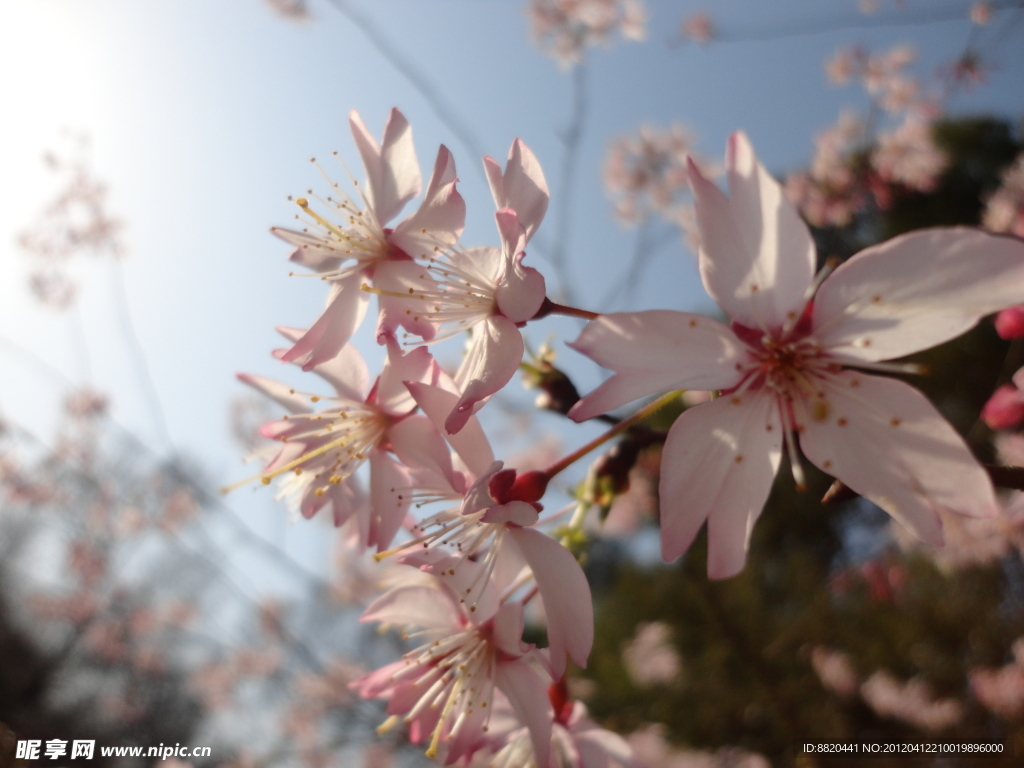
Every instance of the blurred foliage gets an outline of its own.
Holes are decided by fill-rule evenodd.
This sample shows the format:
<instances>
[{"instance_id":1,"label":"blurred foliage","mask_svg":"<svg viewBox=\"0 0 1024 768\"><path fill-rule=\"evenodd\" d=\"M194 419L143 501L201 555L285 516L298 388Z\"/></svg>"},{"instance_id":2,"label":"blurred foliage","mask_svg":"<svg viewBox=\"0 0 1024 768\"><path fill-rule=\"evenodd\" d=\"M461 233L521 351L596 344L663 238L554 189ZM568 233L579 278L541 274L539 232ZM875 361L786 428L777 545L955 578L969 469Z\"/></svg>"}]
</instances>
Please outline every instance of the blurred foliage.
<instances>
[{"instance_id":1,"label":"blurred foliage","mask_svg":"<svg viewBox=\"0 0 1024 768\"><path fill-rule=\"evenodd\" d=\"M627 548L601 541L593 547L588 569L597 603L597 642L585 676L597 683L587 701L594 716L611 729L626 733L651 722L664 724L669 741L701 750L734 745L762 753L775 765L794 765L794 746L805 741L872 740L914 741L1007 740L1024 744L1024 717L1008 723L985 709L971 695L969 671L978 666L996 667L1009 662L1011 644L1024 634L1024 567L1016 550L993 565L943 573L928 557L899 549L890 538L887 515L861 498L833 506L819 503L831 480L809 466L808 492L798 493L785 463L755 532L746 570L732 580L709 581L705 574L706 540L703 533L684 559L668 566L641 564L627 555ZM968 118L938 123L934 137L952 160L936 191L926 194L894 188L889 209L864 212L847 227L813 231L822 255L846 258L867 245L922 226L978 224L984 200L999 184L999 172L1022 150L1021 140L1008 122L992 118ZM913 380L966 436L982 460L992 460L991 433L976 418L987 397L1023 363L1022 350L999 339L988 322L962 338L914 357L931 371ZM875 671L886 671L899 680L924 679L936 698L954 698L965 706L958 724L933 734L876 714L856 692L844 697L825 688L810 663L813 648L836 649L849 655L861 683ZM667 623L683 667L673 683L638 686L631 679L621 653L642 622ZM851 765L863 762L877 768L939 764L928 758L799 759L800 765ZM988 760L945 758L942 765L987 765ZM897 587L862 575L900 573Z\"/></svg>"}]
</instances>

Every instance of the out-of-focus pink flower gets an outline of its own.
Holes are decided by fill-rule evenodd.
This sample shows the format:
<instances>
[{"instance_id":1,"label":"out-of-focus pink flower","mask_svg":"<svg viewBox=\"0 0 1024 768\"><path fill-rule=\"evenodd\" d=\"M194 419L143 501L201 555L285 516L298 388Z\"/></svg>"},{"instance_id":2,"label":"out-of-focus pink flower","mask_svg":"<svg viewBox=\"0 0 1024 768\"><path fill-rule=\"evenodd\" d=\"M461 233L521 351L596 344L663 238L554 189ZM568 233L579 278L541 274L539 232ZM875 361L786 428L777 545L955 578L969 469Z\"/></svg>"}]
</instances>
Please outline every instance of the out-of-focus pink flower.
<instances>
[{"instance_id":1,"label":"out-of-focus pink flower","mask_svg":"<svg viewBox=\"0 0 1024 768\"><path fill-rule=\"evenodd\" d=\"M992 231L1009 233L1024 239L1024 152L1003 172L1001 187L987 200L982 224Z\"/></svg>"},{"instance_id":2,"label":"out-of-focus pink flower","mask_svg":"<svg viewBox=\"0 0 1024 768\"><path fill-rule=\"evenodd\" d=\"M949 164L948 156L933 142L931 125L914 116L908 116L896 130L879 134L877 148L872 155L871 162L881 179L888 182L901 184L916 191L927 192L934 190L942 173Z\"/></svg>"},{"instance_id":3,"label":"out-of-focus pink flower","mask_svg":"<svg viewBox=\"0 0 1024 768\"><path fill-rule=\"evenodd\" d=\"M859 686L859 680L848 655L842 652L822 647L815 647L811 653L811 660L813 668L823 686L844 698L848 698L856 694Z\"/></svg>"},{"instance_id":4,"label":"out-of-focus pink flower","mask_svg":"<svg viewBox=\"0 0 1024 768\"><path fill-rule=\"evenodd\" d=\"M519 602L503 602L494 583L483 574L483 566L470 561L458 562L457 558L426 558L432 573L438 574L434 584L394 588L372 604L361 619L414 630L423 643L395 663L372 672L351 685L364 697L388 699L389 719L382 728L388 728L402 718L410 725L410 739L416 744L430 737L427 755L435 758L443 741L446 747L446 765L468 756L485 744L487 727L491 717L495 689L503 693L522 722L527 725L534 748L543 755L551 738L552 713L546 691L547 683L537 671L536 649L522 642L523 608ZM486 584L478 600L470 607L463 599L479 579ZM410 556L410 564L417 564L423 555Z\"/></svg>"},{"instance_id":5,"label":"out-of-focus pink flower","mask_svg":"<svg viewBox=\"0 0 1024 768\"><path fill-rule=\"evenodd\" d=\"M34 224L18 235L19 246L33 259L29 280L30 288L38 300L54 309L63 310L74 302L77 292L77 283L67 268L79 255L104 256L119 259L128 252L123 240L123 223L109 214L107 201L108 191L106 185L97 179L88 162L89 141L87 136L70 136L74 146L66 153L49 152L44 156L47 166L61 177L62 188L41 213Z\"/></svg>"},{"instance_id":6,"label":"out-of-focus pink flower","mask_svg":"<svg viewBox=\"0 0 1024 768\"><path fill-rule=\"evenodd\" d=\"M684 227L693 223L692 205L688 202L689 188L686 168L694 140L691 133L678 122L665 131L643 124L636 135L619 137L610 143L604 166L605 187L614 204L616 215L623 224L634 225L655 213L675 224Z\"/></svg>"},{"instance_id":7,"label":"out-of-focus pink flower","mask_svg":"<svg viewBox=\"0 0 1024 768\"><path fill-rule=\"evenodd\" d=\"M711 16L705 12L699 12L681 20L680 31L683 38L698 43L705 44L711 42L716 36L716 30Z\"/></svg>"},{"instance_id":8,"label":"out-of-focus pink flower","mask_svg":"<svg viewBox=\"0 0 1024 768\"><path fill-rule=\"evenodd\" d=\"M671 642L671 629L662 622L651 622L638 625L634 637L622 646L622 658L627 671L633 682L641 686L671 683L679 676L682 666L678 653Z\"/></svg>"},{"instance_id":9,"label":"out-of-focus pink flower","mask_svg":"<svg viewBox=\"0 0 1024 768\"><path fill-rule=\"evenodd\" d=\"M299 22L308 21L312 15L309 9L309 4L308 0L266 0L269 7L280 16L290 21Z\"/></svg>"},{"instance_id":10,"label":"out-of-focus pink flower","mask_svg":"<svg viewBox=\"0 0 1024 768\"><path fill-rule=\"evenodd\" d=\"M925 681L916 678L902 683L883 670L871 675L861 687L861 696L878 716L893 718L930 732L941 731L958 723L963 718L963 705L953 699L936 699Z\"/></svg>"},{"instance_id":11,"label":"out-of-focus pink flower","mask_svg":"<svg viewBox=\"0 0 1024 768\"><path fill-rule=\"evenodd\" d=\"M675 389L721 389L722 398L685 410L671 428L664 448L660 490L663 556L669 561L686 551L707 519L709 576L720 578L736 574L744 565L749 538L786 448L799 486L803 481L797 446L811 462L883 508L925 541L942 544L939 508L976 516L995 516L997 507L991 482L962 439L919 391L902 382L849 370L845 366L884 371L908 370L884 361L937 345L970 329L981 317L1024 299L1024 244L971 229L937 229L914 232L860 252L825 279L814 280L815 248L808 229L757 160L744 134L731 138L727 158L730 198L690 166L701 233L700 270L707 291L732 319L731 328L696 314L667 311L610 314L591 321L572 346L616 373L569 412L581 421L650 394Z\"/></svg>"},{"instance_id":12,"label":"out-of-focus pink flower","mask_svg":"<svg viewBox=\"0 0 1024 768\"><path fill-rule=\"evenodd\" d=\"M1017 719L1024 710L1024 639L1018 639L1012 647L1014 658L1009 664L997 669L977 668L971 671L970 678L972 691L981 704L1002 718L1009 720Z\"/></svg>"},{"instance_id":13,"label":"out-of-focus pink flower","mask_svg":"<svg viewBox=\"0 0 1024 768\"><path fill-rule=\"evenodd\" d=\"M991 429L1012 429L1024 421L1024 373L1024 367L1013 376L1012 384L1002 385L994 392L982 410L981 417Z\"/></svg>"},{"instance_id":14,"label":"out-of-focus pink flower","mask_svg":"<svg viewBox=\"0 0 1024 768\"><path fill-rule=\"evenodd\" d=\"M332 286L325 311L282 356L283 361L300 363L305 371L333 358L346 344L365 314L368 294L361 287L370 281L379 293L378 343L382 343L400 327L426 339L434 337L432 324L408 313L395 297L404 295L412 285L423 287L422 268L414 259L431 253L435 247L455 244L464 227L465 203L456 188L455 162L450 152L441 145L430 181L418 210L393 227L387 226L421 190L421 178L409 124L399 110L392 108L379 146L354 110L348 121L366 171L366 188L357 187L356 200L348 196L337 183L331 182L331 195L318 201L327 211L321 214L306 196L295 199L303 214L297 217L309 226L300 231L273 227L272 232L297 248L289 259L318 273Z\"/></svg>"},{"instance_id":15,"label":"out-of-focus pink flower","mask_svg":"<svg viewBox=\"0 0 1024 768\"><path fill-rule=\"evenodd\" d=\"M975 24L979 26L984 26L990 23L992 10L989 0L975 0L970 9L970 20Z\"/></svg>"},{"instance_id":16,"label":"out-of-focus pink flower","mask_svg":"<svg viewBox=\"0 0 1024 768\"><path fill-rule=\"evenodd\" d=\"M532 39L544 53L556 59L563 68L582 62L585 48L599 44L608 46L617 31L624 40L641 41L645 39L648 14L642 0L530 0L526 12L530 23Z\"/></svg>"}]
</instances>

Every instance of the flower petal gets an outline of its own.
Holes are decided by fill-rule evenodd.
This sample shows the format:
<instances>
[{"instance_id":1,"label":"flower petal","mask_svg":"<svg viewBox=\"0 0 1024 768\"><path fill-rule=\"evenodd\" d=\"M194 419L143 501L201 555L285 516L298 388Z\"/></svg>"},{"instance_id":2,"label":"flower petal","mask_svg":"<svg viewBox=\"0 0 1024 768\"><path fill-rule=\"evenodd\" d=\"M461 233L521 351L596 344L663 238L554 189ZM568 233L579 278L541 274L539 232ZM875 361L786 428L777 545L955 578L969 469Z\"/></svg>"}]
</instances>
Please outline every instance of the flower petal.
<instances>
[{"instance_id":1,"label":"flower petal","mask_svg":"<svg viewBox=\"0 0 1024 768\"><path fill-rule=\"evenodd\" d=\"M578 402L569 412L571 419L581 421L612 410L646 395L677 389L711 390L728 388L737 384L743 376L737 367L749 359L745 347L727 326L700 315L664 310L651 311L608 314L591 321L576 340L568 345L607 368L614 370L616 374Z\"/></svg>"},{"instance_id":2,"label":"flower petal","mask_svg":"<svg viewBox=\"0 0 1024 768\"><path fill-rule=\"evenodd\" d=\"M909 233L857 253L824 281L815 297L813 322L815 338L834 354L856 360L876 361L899 357L940 344L965 332L987 315L1024 301L1024 241L966 228L940 228Z\"/></svg>"},{"instance_id":3,"label":"flower petal","mask_svg":"<svg viewBox=\"0 0 1024 768\"><path fill-rule=\"evenodd\" d=\"M411 625L426 629L457 629L460 625L460 611L447 591L423 585L407 585L394 588L375 600L360 617L361 622L380 622L385 624L402 626Z\"/></svg>"},{"instance_id":4,"label":"flower petal","mask_svg":"<svg viewBox=\"0 0 1024 768\"><path fill-rule=\"evenodd\" d=\"M392 241L410 256L428 258L436 245L453 245L464 230L466 208L464 200L456 188L457 179L454 159L450 151L443 144L439 149L434 169L422 202L417 211L398 225L392 235Z\"/></svg>"},{"instance_id":5,"label":"flower petal","mask_svg":"<svg viewBox=\"0 0 1024 768\"><path fill-rule=\"evenodd\" d=\"M939 509L979 517L996 516L997 507L990 479L955 430L920 392L903 382L847 370L835 377L834 383L824 384L827 408L803 420L800 446L809 460L882 508L924 541L939 546L943 541Z\"/></svg>"},{"instance_id":6,"label":"flower petal","mask_svg":"<svg viewBox=\"0 0 1024 768\"><path fill-rule=\"evenodd\" d=\"M690 547L704 521L708 520L708 575L712 578L728 578L743 569L753 527L767 499L780 462L783 436L776 401L771 393L763 391L724 397L687 409L671 427L663 450L660 486L662 551L665 561L672 561Z\"/></svg>"},{"instance_id":7,"label":"flower petal","mask_svg":"<svg viewBox=\"0 0 1024 768\"><path fill-rule=\"evenodd\" d=\"M550 194L539 162L531 151L518 137L512 144L504 173L496 161L489 157L484 157L484 165L495 204L498 209L511 208L516 212L525 232L526 241L530 239L542 221L547 210Z\"/></svg>"},{"instance_id":8,"label":"flower petal","mask_svg":"<svg viewBox=\"0 0 1024 768\"><path fill-rule=\"evenodd\" d=\"M367 193L377 219L382 226L396 216L407 202L418 195L421 189L422 181L413 143L411 127L401 112L392 108L385 126L382 144L379 148L356 111L351 111L349 121L351 130L367 174Z\"/></svg>"},{"instance_id":9,"label":"flower petal","mask_svg":"<svg viewBox=\"0 0 1024 768\"><path fill-rule=\"evenodd\" d=\"M518 660L499 661L495 666L495 685L504 693L520 721L524 723L528 729L537 763L537 768L547 768L553 720L552 708L547 695L547 684L525 660Z\"/></svg>"},{"instance_id":10,"label":"flower petal","mask_svg":"<svg viewBox=\"0 0 1024 768\"><path fill-rule=\"evenodd\" d=\"M312 368L314 373L332 385L339 396L358 403L363 401L367 392L369 380L369 374L365 361L357 348L351 344L346 344L336 356ZM277 330L293 341L298 341L299 336L293 336L293 329L279 328Z\"/></svg>"},{"instance_id":11,"label":"flower petal","mask_svg":"<svg viewBox=\"0 0 1024 768\"><path fill-rule=\"evenodd\" d=\"M716 185L705 177L693 161L689 161L689 176L694 195L700 234L699 262L702 279L709 294L731 318L745 326L764 330L781 328L792 313L800 313L805 293L813 278L815 250L809 231L793 207L784 196L781 187L759 163L745 135L737 132L729 140L726 158L730 197L726 198Z\"/></svg>"},{"instance_id":12,"label":"flower petal","mask_svg":"<svg viewBox=\"0 0 1024 768\"><path fill-rule=\"evenodd\" d=\"M278 227L271 227L271 233L297 248L288 256L289 260L318 272L332 271L338 268L341 262L346 256L342 251L335 249L328 238Z\"/></svg>"},{"instance_id":13,"label":"flower petal","mask_svg":"<svg viewBox=\"0 0 1024 768\"><path fill-rule=\"evenodd\" d=\"M281 356L281 361L299 363L306 372L336 356L349 340L365 315L368 299L368 295L360 289L365 276L360 272L332 282L326 309L314 323L290 349Z\"/></svg>"},{"instance_id":14,"label":"flower petal","mask_svg":"<svg viewBox=\"0 0 1024 768\"><path fill-rule=\"evenodd\" d=\"M559 679L565 671L567 655L581 667L585 667L593 644L594 634L593 604L588 582L573 554L554 539L532 528L510 528L505 532L515 542L534 575L545 608L550 657L554 678Z\"/></svg>"},{"instance_id":15,"label":"flower petal","mask_svg":"<svg viewBox=\"0 0 1024 768\"><path fill-rule=\"evenodd\" d=\"M416 404L405 384L406 381L428 382L434 375L435 363L427 347L418 347L406 353L402 353L402 349L395 337L391 336L386 338L388 349L388 356L375 388L375 403L378 408L392 416L401 416L415 409Z\"/></svg>"},{"instance_id":16,"label":"flower petal","mask_svg":"<svg viewBox=\"0 0 1024 768\"><path fill-rule=\"evenodd\" d=\"M473 327L473 335L467 355L455 377L456 383L463 387L463 393L445 423L445 429L449 435L458 433L477 409L473 406L494 394L509 382L518 369L524 350L523 340L519 330L514 323L502 316L492 316Z\"/></svg>"},{"instance_id":17,"label":"flower petal","mask_svg":"<svg viewBox=\"0 0 1024 768\"><path fill-rule=\"evenodd\" d=\"M378 552L388 549L407 516L409 507L412 501L412 483L407 469L396 462L384 450L374 449L369 454L371 506L371 521L367 544L376 547Z\"/></svg>"},{"instance_id":18,"label":"flower petal","mask_svg":"<svg viewBox=\"0 0 1024 768\"><path fill-rule=\"evenodd\" d=\"M513 501L508 503L491 506L481 518L481 522L488 523L510 523L516 526L530 526L536 523L539 513L534 505L523 501Z\"/></svg>"},{"instance_id":19,"label":"flower petal","mask_svg":"<svg viewBox=\"0 0 1024 768\"><path fill-rule=\"evenodd\" d=\"M296 393L294 388L289 385L263 377L237 372L236 377L241 381L284 407L291 413L309 413L312 409L307 398Z\"/></svg>"},{"instance_id":20,"label":"flower petal","mask_svg":"<svg viewBox=\"0 0 1024 768\"><path fill-rule=\"evenodd\" d=\"M476 417L468 420L462 430L456 435L444 433L445 438L476 478L483 476L494 462L493 451ZM423 384L419 382L407 382L407 386L419 406L439 430L443 430L445 421L458 402L458 396L439 387Z\"/></svg>"},{"instance_id":21,"label":"flower petal","mask_svg":"<svg viewBox=\"0 0 1024 768\"><path fill-rule=\"evenodd\" d=\"M436 290L436 284L424 266L412 260L403 259L399 260L388 260L378 263L374 270L373 283L376 289L388 292L378 296L379 313L376 337L378 344L384 344L387 337L395 335L399 326L426 340L432 339L436 331L435 326L422 316L427 308L418 292Z\"/></svg>"}]
</instances>

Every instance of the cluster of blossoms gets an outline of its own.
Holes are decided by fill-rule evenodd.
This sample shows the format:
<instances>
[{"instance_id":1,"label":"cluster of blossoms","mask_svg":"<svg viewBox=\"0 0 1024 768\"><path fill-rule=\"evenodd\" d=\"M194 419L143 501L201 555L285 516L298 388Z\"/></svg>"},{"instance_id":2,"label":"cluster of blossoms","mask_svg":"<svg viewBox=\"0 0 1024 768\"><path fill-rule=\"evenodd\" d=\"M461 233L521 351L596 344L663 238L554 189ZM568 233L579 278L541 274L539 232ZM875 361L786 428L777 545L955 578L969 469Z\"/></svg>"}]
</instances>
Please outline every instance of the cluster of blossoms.
<instances>
[{"instance_id":1,"label":"cluster of blossoms","mask_svg":"<svg viewBox=\"0 0 1024 768\"><path fill-rule=\"evenodd\" d=\"M122 240L123 223L108 212L108 188L94 174L88 162L88 138L83 136L72 137L73 145L67 152L48 151L44 157L47 166L60 180L60 190L40 213L36 222L18 235L19 246L33 259L29 280L31 291L40 302L55 309L62 310L70 306L76 298L77 284L69 269L75 258L82 255L107 256L116 259L124 256L127 250Z\"/></svg>"},{"instance_id":2,"label":"cluster of blossoms","mask_svg":"<svg viewBox=\"0 0 1024 768\"><path fill-rule=\"evenodd\" d=\"M411 575L371 603L362 619L397 628L413 647L399 660L351 683L360 696L387 700L386 729L404 721L411 738L448 765L486 755L493 766L633 766L625 741L594 726L565 693L568 661L585 666L593 643L593 610L588 583L570 547L587 507L582 503L548 514L540 503L553 476L688 389L721 393L684 410L664 438L659 490L663 556L671 561L684 553L707 521L710 577L725 578L742 570L753 526L786 452L798 487L804 485L800 454L878 505L927 543L942 543L941 511L984 517L997 512L992 484L961 438L920 393L899 380L862 372L905 373L912 367L884 361L939 344L964 332L988 314L1024 300L1024 244L972 229L936 229L917 232L863 251L830 274L813 275L817 259L809 231L741 133L731 137L726 158L728 197L689 158L686 169L700 232L700 271L706 289L733 321L729 325L691 313L666 310L598 315L556 304L546 297L544 276L525 264L526 246L544 218L549 196L541 166L523 142L515 140L505 165L483 158L494 201L498 245L466 248L459 243L466 211L451 153L442 145L417 211L391 224L422 189L409 123L393 109L379 145L354 112L349 122L367 174L351 194L332 182L327 196L297 198L303 228L273 230L295 248L290 259L316 272L330 287L326 310L308 329L280 329L289 345L273 354L327 381L333 394L306 393L259 376L240 376L289 412L261 429L280 444L260 474L304 517L327 512L358 548L393 558ZM571 347L615 373L566 411L576 422L602 415L651 394L668 393L595 440L543 470L519 472L498 460L475 414L512 378L524 355L521 327L555 311L593 318ZM388 350L381 372L373 378L350 339L376 295L376 340ZM430 345L466 332L469 338L459 370L446 372L430 354ZM524 609L536 597L544 604L548 644L542 649L523 641ZM654 677L672 677L679 669L667 655ZM656 630L636 647L664 645ZM550 532L575 507L571 522Z\"/></svg>"},{"instance_id":3,"label":"cluster of blossoms","mask_svg":"<svg viewBox=\"0 0 1024 768\"><path fill-rule=\"evenodd\" d=\"M914 52L906 46L899 46L874 57L859 48L839 51L825 66L830 79L834 84L845 84L855 79L861 83L879 110L900 120L890 128L871 135L870 122L845 111L834 126L816 137L816 153L809 172L790 175L786 184L787 195L808 221L817 226L845 226L872 201L881 210L890 208L894 195L905 191L928 192L934 190L948 163L948 159L932 138L932 125L939 112L935 101L921 97L919 84L905 70L914 59Z\"/></svg>"},{"instance_id":4,"label":"cluster of blossoms","mask_svg":"<svg viewBox=\"0 0 1024 768\"><path fill-rule=\"evenodd\" d=\"M547 54L555 58L563 68L581 63L586 48L599 44L607 46L616 32L626 40L637 42L645 40L648 14L642 0L530 0L526 10L534 42Z\"/></svg>"},{"instance_id":5,"label":"cluster of blossoms","mask_svg":"<svg viewBox=\"0 0 1024 768\"><path fill-rule=\"evenodd\" d=\"M687 167L688 158L692 156L693 136L683 125L676 123L664 131L643 124L635 136L620 136L610 143L604 164L604 183L614 206L616 217L625 225L632 226L656 214L683 229L691 241L696 241L696 222L692 205L689 201L689 187Z\"/></svg>"}]
</instances>

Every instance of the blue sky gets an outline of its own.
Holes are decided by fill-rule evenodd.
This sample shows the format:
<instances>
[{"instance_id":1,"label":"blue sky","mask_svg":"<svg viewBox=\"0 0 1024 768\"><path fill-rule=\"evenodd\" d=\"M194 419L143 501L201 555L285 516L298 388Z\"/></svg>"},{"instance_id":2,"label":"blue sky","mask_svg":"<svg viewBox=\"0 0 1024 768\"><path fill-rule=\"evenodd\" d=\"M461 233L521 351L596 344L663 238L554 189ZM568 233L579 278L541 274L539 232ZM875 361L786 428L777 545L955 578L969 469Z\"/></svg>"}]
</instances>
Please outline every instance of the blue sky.
<instances>
[{"instance_id":1,"label":"blue sky","mask_svg":"<svg viewBox=\"0 0 1024 768\"><path fill-rule=\"evenodd\" d=\"M77 382L86 380L113 396L117 418L159 448L162 440L116 320L109 267L84 263L81 320L88 345L88 373L73 318L36 307L23 287L27 264L13 240L55 190L39 159L65 126L92 135L94 169L111 187L111 210L127 222L131 254L124 267L131 309L176 448L199 459L214 484L238 479L246 471L227 435L226 404L244 389L233 379L236 370L287 377L268 352L278 343L274 325L308 325L323 305L320 281L288 278L287 247L267 234L271 225L288 223L294 212L286 197L320 183L308 157L338 151L358 176L362 173L345 124L349 109L357 109L378 135L389 107L398 105L411 121L425 176L440 142L454 151L469 212L466 245L491 242L494 211L475 156L438 118L431 103L327 0L312 0L313 21L298 25L281 20L260 0L32 0L0 0L0 98L5 106L0 148L0 338L27 347ZM713 14L723 34L743 37L808 24L896 24L772 40L669 47L679 19L702 8L699 3L650 0L649 42L592 51L587 68L588 110L570 219L569 268L580 305L594 309L627 265L635 237L614 222L599 179L607 141L645 121L659 126L681 120L697 133L703 154L718 159L731 130L746 129L766 165L777 171L798 167L810 157L813 135L833 122L843 106L867 106L857 88L829 88L821 64L840 46L859 42L875 50L908 41L921 52L916 71L927 76L964 46L970 27L966 20L898 26L917 12L967 9L966 0L908 0L906 12L883 0L878 16L860 16L854 0L715 0ZM558 171L562 150L556 132L570 116L571 77L530 45L522 0L348 0L449 105L482 151L503 159L514 136L522 137L542 160L555 199L539 241L549 244L563 189ZM698 283L692 257L674 240L656 255L629 308L662 307L714 311ZM6 348L0 350L0 412L46 433L53 425L58 387ZM949 104L953 112L993 112L1019 118L1024 111L1024 28L993 53L995 70L988 84ZM265 493L240 492L230 501L265 530L296 538ZM568 321L537 325L530 338L571 338L578 326ZM599 380L592 366L572 363L587 388ZM529 256L555 282L538 247ZM360 341L370 358L378 354L365 334Z\"/></svg>"}]
</instances>

